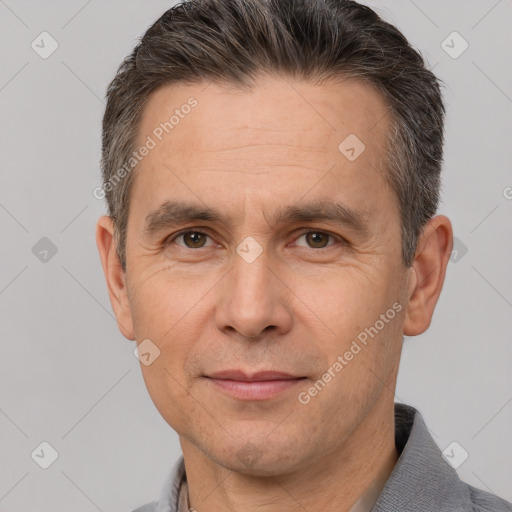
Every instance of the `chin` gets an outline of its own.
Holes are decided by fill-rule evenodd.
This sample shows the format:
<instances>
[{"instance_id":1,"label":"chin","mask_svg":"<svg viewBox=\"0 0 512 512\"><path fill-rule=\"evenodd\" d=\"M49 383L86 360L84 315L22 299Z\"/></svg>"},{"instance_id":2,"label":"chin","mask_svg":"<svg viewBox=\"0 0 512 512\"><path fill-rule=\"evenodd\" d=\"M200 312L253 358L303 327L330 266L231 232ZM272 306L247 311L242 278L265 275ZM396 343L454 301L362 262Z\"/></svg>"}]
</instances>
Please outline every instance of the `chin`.
<instances>
[{"instance_id":1,"label":"chin","mask_svg":"<svg viewBox=\"0 0 512 512\"><path fill-rule=\"evenodd\" d=\"M254 476L266 476L271 477L281 475L292 472L301 466L301 461L297 459L297 454L300 453L287 443L281 443L279 447L269 444L267 440L261 443L247 442L241 445L230 447L227 454L225 450L222 454L209 453L208 455L218 464L232 471L242 474Z\"/></svg>"}]
</instances>

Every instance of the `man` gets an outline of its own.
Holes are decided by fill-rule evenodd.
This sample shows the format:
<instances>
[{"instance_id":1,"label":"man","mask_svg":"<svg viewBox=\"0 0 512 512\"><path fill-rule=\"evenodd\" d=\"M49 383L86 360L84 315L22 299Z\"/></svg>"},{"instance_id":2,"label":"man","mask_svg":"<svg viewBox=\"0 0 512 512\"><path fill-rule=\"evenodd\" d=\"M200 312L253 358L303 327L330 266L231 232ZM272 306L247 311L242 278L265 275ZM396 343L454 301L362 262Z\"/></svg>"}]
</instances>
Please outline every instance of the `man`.
<instances>
[{"instance_id":1,"label":"man","mask_svg":"<svg viewBox=\"0 0 512 512\"><path fill-rule=\"evenodd\" d=\"M436 214L439 194L444 112L438 81L400 32L363 5L343 0L192 0L170 9L148 30L109 86L103 128L103 178L109 214L98 221L97 242L114 311L123 336L137 341L144 381L159 412L179 436L183 453L159 499L137 511L352 511L511 511L511 504L461 482L432 439L418 411L393 402L403 337L422 334L429 326L442 287L453 241L450 219Z\"/></svg>"}]
</instances>

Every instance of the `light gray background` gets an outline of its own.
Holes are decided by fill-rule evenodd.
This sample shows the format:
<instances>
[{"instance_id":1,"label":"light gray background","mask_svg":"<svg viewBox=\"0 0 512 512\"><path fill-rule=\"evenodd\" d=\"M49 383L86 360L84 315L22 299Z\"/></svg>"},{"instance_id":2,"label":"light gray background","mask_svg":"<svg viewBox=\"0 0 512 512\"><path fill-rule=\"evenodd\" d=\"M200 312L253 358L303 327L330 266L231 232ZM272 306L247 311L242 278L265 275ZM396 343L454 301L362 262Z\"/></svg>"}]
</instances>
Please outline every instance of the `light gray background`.
<instances>
[{"instance_id":1,"label":"light gray background","mask_svg":"<svg viewBox=\"0 0 512 512\"><path fill-rule=\"evenodd\" d=\"M121 337L113 317L94 239L95 222L105 206L91 194L100 181L99 161L104 92L118 65L148 26L173 3L166 1L30 1L0 0L0 120L1 124L0 255L0 510L5 512L128 511L157 497L163 482L180 451L176 434L166 424L149 399L133 349L135 345ZM512 387L511 383L512 259L512 185L511 162L512 77L510 72L512 4L510 0L448 1L398 0L371 3L383 16L400 27L446 84L445 95L448 111L443 196L440 211L451 218L456 236L466 248L449 265L446 283L429 332L406 340L396 398L420 409L441 449L456 440L470 455L457 471L465 481L512 501ZM43 471L29 455L44 440L60 453L55 463ZM44 60L31 49L31 42L45 30L60 44L54 54ZM455 30L470 44L460 58L452 59L440 45ZM31 249L45 235L59 248L57 254L43 264Z\"/></svg>"}]
</instances>

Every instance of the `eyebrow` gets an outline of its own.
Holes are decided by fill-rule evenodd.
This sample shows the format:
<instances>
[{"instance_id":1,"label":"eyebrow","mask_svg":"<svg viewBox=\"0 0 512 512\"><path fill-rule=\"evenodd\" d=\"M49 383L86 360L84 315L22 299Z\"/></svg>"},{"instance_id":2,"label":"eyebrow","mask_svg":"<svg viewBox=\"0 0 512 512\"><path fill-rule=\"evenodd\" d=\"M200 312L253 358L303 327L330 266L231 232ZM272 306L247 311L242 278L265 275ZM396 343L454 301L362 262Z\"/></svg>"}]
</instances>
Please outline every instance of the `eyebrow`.
<instances>
[{"instance_id":1,"label":"eyebrow","mask_svg":"<svg viewBox=\"0 0 512 512\"><path fill-rule=\"evenodd\" d=\"M367 212L355 210L340 203L330 202L309 202L299 206L293 205L282 207L271 214L270 218L265 216L271 228L280 224L303 222L310 222L327 221L347 227L353 231L362 235L367 235L369 229ZM230 230L240 219L233 222L226 214L202 204L190 203L180 201L166 201L146 216L144 232L150 235L177 225L195 221L205 221L223 224Z\"/></svg>"}]
</instances>

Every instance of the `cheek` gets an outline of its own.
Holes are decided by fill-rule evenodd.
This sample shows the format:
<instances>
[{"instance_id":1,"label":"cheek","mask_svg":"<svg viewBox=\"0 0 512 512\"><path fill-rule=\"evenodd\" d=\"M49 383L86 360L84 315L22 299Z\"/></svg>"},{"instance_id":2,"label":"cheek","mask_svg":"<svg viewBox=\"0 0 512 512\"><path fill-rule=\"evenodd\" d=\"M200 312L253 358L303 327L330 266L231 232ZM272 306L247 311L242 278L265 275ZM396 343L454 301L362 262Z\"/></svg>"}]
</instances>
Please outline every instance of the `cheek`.
<instances>
[{"instance_id":1,"label":"cheek","mask_svg":"<svg viewBox=\"0 0 512 512\"><path fill-rule=\"evenodd\" d=\"M321 283L311 281L305 286L297 288L297 294L310 309L311 327L313 334L310 338L316 345L316 349L324 355L329 362L325 372L341 357L343 368L339 373L331 369L336 376L335 381L355 393L366 393L361 383L370 384L376 377L372 376L372 372L386 379L399 358L401 342L401 329L405 308L400 300L399 285L389 283L398 283L400 279L391 277L386 269L373 270L366 272L352 269L339 269L328 278L321 279ZM322 374L329 380L329 375Z\"/></svg>"},{"instance_id":2,"label":"cheek","mask_svg":"<svg viewBox=\"0 0 512 512\"><path fill-rule=\"evenodd\" d=\"M210 281L206 278L189 278L181 275L167 264L154 266L141 272L139 278L129 288L130 303L134 314L134 321L137 338L154 336L158 340L164 340L186 321L187 317L197 309L211 287Z\"/></svg>"},{"instance_id":3,"label":"cheek","mask_svg":"<svg viewBox=\"0 0 512 512\"><path fill-rule=\"evenodd\" d=\"M332 273L324 274L317 279L311 278L296 280L294 290L297 296L311 311L311 315L318 319L318 326L332 337L339 339L345 339L354 332L374 323L378 316L392 305L393 291L386 285L384 273L372 268L367 272L360 269L348 268L335 269Z\"/></svg>"},{"instance_id":4,"label":"cheek","mask_svg":"<svg viewBox=\"0 0 512 512\"><path fill-rule=\"evenodd\" d=\"M353 424L373 406L382 394L393 388L393 384L401 352L401 326L403 322L404 307L400 301L368 294L351 295L352 303L339 301L338 306L345 308L336 316L338 309L331 305L329 310L323 309L324 319L329 313L331 321L330 326L337 333L317 344L317 350L322 351L326 356L328 363L304 391L300 401L313 417L324 420L333 433L342 425ZM343 419L339 425L330 425L330 421L333 410L342 411Z\"/></svg>"},{"instance_id":5,"label":"cheek","mask_svg":"<svg viewBox=\"0 0 512 512\"><path fill-rule=\"evenodd\" d=\"M190 432L195 421L195 418L201 417L204 412L201 408L200 404L201 400L193 400L189 391L189 386L184 377L174 369L168 360L166 361L162 355L151 366L142 366L142 373L148 393L155 406L161 415L169 425L180 434L183 432Z\"/></svg>"},{"instance_id":6,"label":"cheek","mask_svg":"<svg viewBox=\"0 0 512 512\"><path fill-rule=\"evenodd\" d=\"M205 326L207 300L205 296L211 287L199 281L193 283L170 275L169 269L158 272L152 272L149 279L138 281L139 286L131 292L131 303L134 321L135 336L139 343L148 338L157 348L158 355L150 365L141 364L141 368L150 396L161 413L169 408L169 403L180 402L180 394L189 387L187 372L189 358Z\"/></svg>"}]
</instances>

